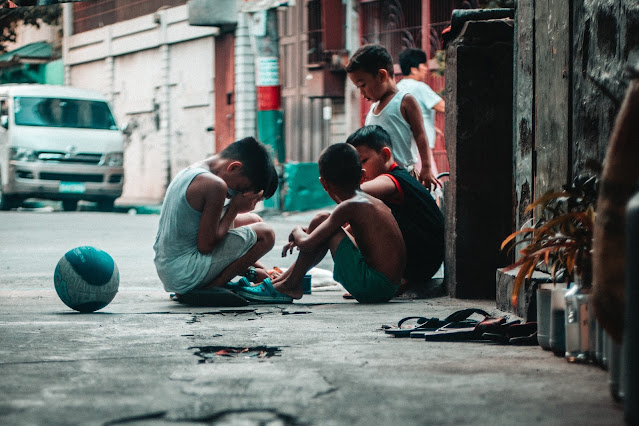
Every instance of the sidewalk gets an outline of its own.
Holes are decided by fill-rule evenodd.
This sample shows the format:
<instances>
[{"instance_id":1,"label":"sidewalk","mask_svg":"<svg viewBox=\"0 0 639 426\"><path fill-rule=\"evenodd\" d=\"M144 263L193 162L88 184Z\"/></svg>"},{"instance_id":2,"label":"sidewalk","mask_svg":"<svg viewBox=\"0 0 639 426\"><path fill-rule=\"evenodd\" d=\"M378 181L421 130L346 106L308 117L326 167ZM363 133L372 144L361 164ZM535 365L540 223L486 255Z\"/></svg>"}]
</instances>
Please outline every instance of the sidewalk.
<instances>
[{"instance_id":1,"label":"sidewalk","mask_svg":"<svg viewBox=\"0 0 639 426\"><path fill-rule=\"evenodd\" d=\"M442 318L459 309L478 306L498 316L494 301L463 301L445 297L423 300L396 299L387 304L363 305L342 298L342 291L316 291L291 305L259 305L236 308L192 308L170 301L153 272L150 247L157 225L157 215L10 212L0 214L0 270L0 424L349 424L374 425L403 424L623 424L621 408L610 399L606 372L590 365L573 365L537 347L502 345L484 342L433 342L389 337L380 330L381 324L395 324L403 317L413 315ZM63 252L54 235L67 222L66 244L77 244L88 233L115 258L121 271L120 292L107 308L92 314L78 314L61 303L52 287L52 267ZM267 265L289 266L291 258L280 258L281 243L293 225L307 223L314 213L267 216L276 229L277 244L266 260ZM324 259L321 268L332 269L332 261Z\"/></svg>"}]
</instances>

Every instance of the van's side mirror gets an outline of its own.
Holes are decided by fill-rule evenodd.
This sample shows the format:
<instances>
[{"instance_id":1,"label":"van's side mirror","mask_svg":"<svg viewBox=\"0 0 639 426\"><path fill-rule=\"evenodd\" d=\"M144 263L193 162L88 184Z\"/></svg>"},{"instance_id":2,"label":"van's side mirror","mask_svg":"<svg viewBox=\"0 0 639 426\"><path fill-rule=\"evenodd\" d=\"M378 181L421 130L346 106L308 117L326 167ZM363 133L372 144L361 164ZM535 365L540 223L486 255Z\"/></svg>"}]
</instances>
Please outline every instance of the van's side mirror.
<instances>
[{"instance_id":1,"label":"van's side mirror","mask_svg":"<svg viewBox=\"0 0 639 426\"><path fill-rule=\"evenodd\" d=\"M131 124L127 122L127 123L122 126L121 131L124 135L129 136L132 134L133 130L133 126L129 125Z\"/></svg>"},{"instance_id":2,"label":"van's side mirror","mask_svg":"<svg viewBox=\"0 0 639 426\"><path fill-rule=\"evenodd\" d=\"M1 126L6 129L8 129L8 117L7 115L4 115L0 116L0 126Z\"/></svg>"}]
</instances>

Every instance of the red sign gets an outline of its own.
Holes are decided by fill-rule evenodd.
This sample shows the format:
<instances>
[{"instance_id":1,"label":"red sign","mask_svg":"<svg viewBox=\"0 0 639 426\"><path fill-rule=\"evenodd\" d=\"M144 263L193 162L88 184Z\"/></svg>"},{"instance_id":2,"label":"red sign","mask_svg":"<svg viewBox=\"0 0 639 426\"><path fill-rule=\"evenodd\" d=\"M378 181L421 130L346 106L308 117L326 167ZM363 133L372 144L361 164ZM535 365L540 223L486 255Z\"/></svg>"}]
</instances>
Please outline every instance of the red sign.
<instances>
[{"instance_id":1,"label":"red sign","mask_svg":"<svg viewBox=\"0 0 639 426\"><path fill-rule=\"evenodd\" d=\"M278 86L257 86L257 111L281 110L281 86L277 85Z\"/></svg>"}]
</instances>

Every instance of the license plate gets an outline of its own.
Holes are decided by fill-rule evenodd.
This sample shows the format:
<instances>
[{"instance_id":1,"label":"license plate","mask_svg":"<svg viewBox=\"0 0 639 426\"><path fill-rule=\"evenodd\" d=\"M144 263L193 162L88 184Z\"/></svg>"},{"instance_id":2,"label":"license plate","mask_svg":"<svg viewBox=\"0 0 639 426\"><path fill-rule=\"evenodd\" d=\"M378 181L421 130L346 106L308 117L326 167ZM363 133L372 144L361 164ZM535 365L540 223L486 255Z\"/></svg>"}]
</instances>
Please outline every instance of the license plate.
<instances>
[{"instance_id":1,"label":"license plate","mask_svg":"<svg viewBox=\"0 0 639 426\"><path fill-rule=\"evenodd\" d=\"M59 192L62 193L72 193L76 194L80 193L84 193L86 189L84 183L80 182L62 182L60 183Z\"/></svg>"}]
</instances>

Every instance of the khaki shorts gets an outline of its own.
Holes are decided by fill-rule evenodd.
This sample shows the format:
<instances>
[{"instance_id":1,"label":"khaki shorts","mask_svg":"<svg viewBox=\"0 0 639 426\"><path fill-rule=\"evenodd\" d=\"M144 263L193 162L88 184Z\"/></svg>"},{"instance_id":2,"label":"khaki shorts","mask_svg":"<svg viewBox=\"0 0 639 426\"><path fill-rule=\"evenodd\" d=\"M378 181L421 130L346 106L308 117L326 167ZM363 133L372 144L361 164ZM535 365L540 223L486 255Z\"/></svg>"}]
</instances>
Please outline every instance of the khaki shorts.
<instances>
[{"instance_id":1,"label":"khaki shorts","mask_svg":"<svg viewBox=\"0 0 639 426\"><path fill-rule=\"evenodd\" d=\"M229 230L227 234L208 256L210 257L210 267L203 281L193 288L198 288L208 284L233 262L244 255L254 246L257 241L257 236L254 230L246 225L241 227Z\"/></svg>"}]
</instances>

